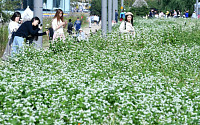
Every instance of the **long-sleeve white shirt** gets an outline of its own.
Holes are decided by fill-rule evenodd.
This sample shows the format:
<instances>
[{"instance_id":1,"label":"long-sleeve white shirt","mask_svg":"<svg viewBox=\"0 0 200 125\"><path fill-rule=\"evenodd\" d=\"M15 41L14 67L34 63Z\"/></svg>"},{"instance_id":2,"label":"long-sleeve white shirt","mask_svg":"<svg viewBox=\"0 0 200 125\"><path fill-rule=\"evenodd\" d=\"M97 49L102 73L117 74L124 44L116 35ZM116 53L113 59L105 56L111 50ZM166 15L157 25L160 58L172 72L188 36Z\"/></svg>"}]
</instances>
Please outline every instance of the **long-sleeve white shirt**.
<instances>
[{"instance_id":1,"label":"long-sleeve white shirt","mask_svg":"<svg viewBox=\"0 0 200 125\"><path fill-rule=\"evenodd\" d=\"M127 21L125 26L125 21L123 21L120 26L119 28L121 33L131 33L135 36L135 30L131 23L128 22ZM126 29L125 27L126 25ZM130 31L131 31L132 32L130 32Z\"/></svg>"},{"instance_id":2,"label":"long-sleeve white shirt","mask_svg":"<svg viewBox=\"0 0 200 125\"><path fill-rule=\"evenodd\" d=\"M8 34L8 39L10 39L12 35L12 32L16 32L20 25L20 24L14 21L10 21L9 25L8 26L8 30L9 36Z\"/></svg>"},{"instance_id":3,"label":"long-sleeve white shirt","mask_svg":"<svg viewBox=\"0 0 200 125\"><path fill-rule=\"evenodd\" d=\"M63 34L64 33L63 26L62 26L59 28L58 28L61 23L63 23L61 20L59 21L58 22L56 17L55 19L53 19L52 23L52 27L54 31L54 33L59 34Z\"/></svg>"}]
</instances>

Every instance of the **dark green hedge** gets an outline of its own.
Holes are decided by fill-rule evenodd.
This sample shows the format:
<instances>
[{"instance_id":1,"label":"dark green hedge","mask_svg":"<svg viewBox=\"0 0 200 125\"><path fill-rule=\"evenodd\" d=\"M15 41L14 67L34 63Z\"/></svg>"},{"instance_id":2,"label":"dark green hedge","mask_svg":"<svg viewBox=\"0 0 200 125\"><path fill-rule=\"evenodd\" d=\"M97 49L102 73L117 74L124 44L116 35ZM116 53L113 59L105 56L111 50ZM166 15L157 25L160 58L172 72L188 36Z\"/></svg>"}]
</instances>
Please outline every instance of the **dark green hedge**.
<instances>
[{"instance_id":1,"label":"dark green hedge","mask_svg":"<svg viewBox=\"0 0 200 125\"><path fill-rule=\"evenodd\" d=\"M130 8L130 10L129 11L133 13L134 16L146 16L149 12L149 8L148 8L145 6L136 8L134 7Z\"/></svg>"}]
</instances>

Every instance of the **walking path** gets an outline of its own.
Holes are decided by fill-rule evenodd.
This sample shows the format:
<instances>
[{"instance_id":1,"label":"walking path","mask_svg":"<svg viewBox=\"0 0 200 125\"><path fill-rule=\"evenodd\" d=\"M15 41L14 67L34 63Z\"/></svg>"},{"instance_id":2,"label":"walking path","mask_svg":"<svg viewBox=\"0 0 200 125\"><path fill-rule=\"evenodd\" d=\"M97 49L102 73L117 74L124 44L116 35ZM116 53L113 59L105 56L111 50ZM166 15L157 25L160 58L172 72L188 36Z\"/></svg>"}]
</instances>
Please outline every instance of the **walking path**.
<instances>
[{"instance_id":1,"label":"walking path","mask_svg":"<svg viewBox=\"0 0 200 125\"><path fill-rule=\"evenodd\" d=\"M92 24L90 29L89 26L81 28L84 30L82 31L86 33L85 34L89 37L89 36L91 32L94 33L99 30L101 29L101 25L93 24Z\"/></svg>"}]
</instances>

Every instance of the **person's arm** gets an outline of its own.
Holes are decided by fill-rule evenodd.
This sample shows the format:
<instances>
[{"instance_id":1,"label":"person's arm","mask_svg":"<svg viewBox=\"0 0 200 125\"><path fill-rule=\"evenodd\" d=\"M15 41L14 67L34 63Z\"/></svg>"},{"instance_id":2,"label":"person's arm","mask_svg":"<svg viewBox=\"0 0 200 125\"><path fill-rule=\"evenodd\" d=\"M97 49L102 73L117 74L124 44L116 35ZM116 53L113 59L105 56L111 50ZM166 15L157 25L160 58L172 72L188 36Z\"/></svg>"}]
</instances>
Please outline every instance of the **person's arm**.
<instances>
[{"instance_id":1,"label":"person's arm","mask_svg":"<svg viewBox=\"0 0 200 125\"><path fill-rule=\"evenodd\" d=\"M49 30L45 31L47 32L39 33L38 32L34 35L36 36L40 36L45 35L49 33ZM40 25L38 26L41 31L42 29L42 25Z\"/></svg>"},{"instance_id":2,"label":"person's arm","mask_svg":"<svg viewBox=\"0 0 200 125\"><path fill-rule=\"evenodd\" d=\"M65 25L65 22L60 23L58 26L57 21L56 19L53 19L52 23L52 27L54 31L58 30L58 29L64 25Z\"/></svg>"},{"instance_id":3,"label":"person's arm","mask_svg":"<svg viewBox=\"0 0 200 125\"><path fill-rule=\"evenodd\" d=\"M63 28L65 28L67 24L67 21L63 22L64 24L63 23Z\"/></svg>"},{"instance_id":4,"label":"person's arm","mask_svg":"<svg viewBox=\"0 0 200 125\"><path fill-rule=\"evenodd\" d=\"M40 28L33 29L32 23L28 23L27 26L28 30L32 36L35 36L37 34L40 29Z\"/></svg>"},{"instance_id":5,"label":"person's arm","mask_svg":"<svg viewBox=\"0 0 200 125\"><path fill-rule=\"evenodd\" d=\"M35 36L41 36L46 35L48 31L41 33L36 33Z\"/></svg>"}]
</instances>

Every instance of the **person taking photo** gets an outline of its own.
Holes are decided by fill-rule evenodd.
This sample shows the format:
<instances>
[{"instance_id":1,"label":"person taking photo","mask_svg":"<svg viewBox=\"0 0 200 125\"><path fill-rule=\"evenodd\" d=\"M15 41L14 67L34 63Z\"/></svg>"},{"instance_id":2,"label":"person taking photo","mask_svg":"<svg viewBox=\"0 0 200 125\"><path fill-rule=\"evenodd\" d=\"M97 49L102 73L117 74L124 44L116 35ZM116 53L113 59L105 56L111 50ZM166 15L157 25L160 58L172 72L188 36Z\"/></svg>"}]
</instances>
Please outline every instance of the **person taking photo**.
<instances>
[{"instance_id":1,"label":"person taking photo","mask_svg":"<svg viewBox=\"0 0 200 125\"><path fill-rule=\"evenodd\" d=\"M38 25L40 24L40 19L38 17L34 17L30 20L32 21L27 21L22 24L21 25L15 33L13 42L11 55L13 58L13 55L18 53L23 50L23 45L24 39L27 39L30 35L36 39L37 39L38 36L40 36L48 34L48 29L47 31L42 33L38 33L38 31L42 29L42 25Z\"/></svg>"}]
</instances>

